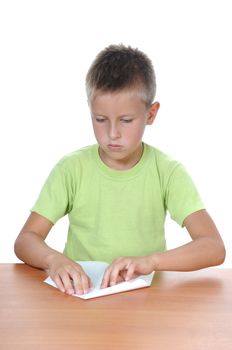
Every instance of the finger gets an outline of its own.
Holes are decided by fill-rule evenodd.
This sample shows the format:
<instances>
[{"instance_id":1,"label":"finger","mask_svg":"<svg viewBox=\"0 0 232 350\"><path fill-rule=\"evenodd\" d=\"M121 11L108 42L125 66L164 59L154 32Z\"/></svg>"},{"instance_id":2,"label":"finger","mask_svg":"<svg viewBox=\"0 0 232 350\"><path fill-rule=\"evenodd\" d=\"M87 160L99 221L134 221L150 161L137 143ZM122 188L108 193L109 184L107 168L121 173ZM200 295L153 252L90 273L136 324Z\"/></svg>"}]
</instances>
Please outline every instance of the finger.
<instances>
[{"instance_id":1,"label":"finger","mask_svg":"<svg viewBox=\"0 0 232 350\"><path fill-rule=\"evenodd\" d=\"M63 273L60 277L62 280L65 290L66 293L70 295L74 294L75 292L73 284L73 278L67 273Z\"/></svg>"},{"instance_id":2,"label":"finger","mask_svg":"<svg viewBox=\"0 0 232 350\"><path fill-rule=\"evenodd\" d=\"M111 267L111 265L109 269L108 267L105 271L101 284L100 288L107 288L109 285L109 279Z\"/></svg>"},{"instance_id":3,"label":"finger","mask_svg":"<svg viewBox=\"0 0 232 350\"><path fill-rule=\"evenodd\" d=\"M53 277L51 276L52 279L55 283L57 287L60 291L64 293L65 292L65 288L63 284L62 280L58 274L57 276Z\"/></svg>"},{"instance_id":4,"label":"finger","mask_svg":"<svg viewBox=\"0 0 232 350\"><path fill-rule=\"evenodd\" d=\"M84 273L82 274L81 275L81 280L83 291L84 294L88 293L91 286L91 282L88 276Z\"/></svg>"},{"instance_id":5,"label":"finger","mask_svg":"<svg viewBox=\"0 0 232 350\"><path fill-rule=\"evenodd\" d=\"M119 276L120 276L121 271L125 270L127 265L127 260L124 259L126 258L119 258L113 262L106 270L102 281L101 288L107 288L107 287L115 285L120 278Z\"/></svg>"},{"instance_id":6,"label":"finger","mask_svg":"<svg viewBox=\"0 0 232 350\"><path fill-rule=\"evenodd\" d=\"M81 295L84 294L84 289L82 281L81 274L79 273L75 273L72 278L73 278L73 285L75 292L75 294Z\"/></svg>"},{"instance_id":7,"label":"finger","mask_svg":"<svg viewBox=\"0 0 232 350\"><path fill-rule=\"evenodd\" d=\"M75 271L71 274L73 281L73 286L76 294L84 294L88 293L89 289L92 287L92 283L89 277L85 274L84 270L81 269L80 271Z\"/></svg>"},{"instance_id":8,"label":"finger","mask_svg":"<svg viewBox=\"0 0 232 350\"><path fill-rule=\"evenodd\" d=\"M120 265L114 265L110 273L108 282L109 286L114 286L117 282L117 281L119 278L120 273L121 269Z\"/></svg>"},{"instance_id":9,"label":"finger","mask_svg":"<svg viewBox=\"0 0 232 350\"><path fill-rule=\"evenodd\" d=\"M125 278L124 273L120 272L118 276L117 283L117 284L125 281Z\"/></svg>"},{"instance_id":10,"label":"finger","mask_svg":"<svg viewBox=\"0 0 232 350\"><path fill-rule=\"evenodd\" d=\"M125 278L125 281L128 281L132 279L134 275L135 268L133 264L130 264L127 271Z\"/></svg>"},{"instance_id":11,"label":"finger","mask_svg":"<svg viewBox=\"0 0 232 350\"><path fill-rule=\"evenodd\" d=\"M89 288L93 288L94 286L90 278L88 277L89 284Z\"/></svg>"}]
</instances>

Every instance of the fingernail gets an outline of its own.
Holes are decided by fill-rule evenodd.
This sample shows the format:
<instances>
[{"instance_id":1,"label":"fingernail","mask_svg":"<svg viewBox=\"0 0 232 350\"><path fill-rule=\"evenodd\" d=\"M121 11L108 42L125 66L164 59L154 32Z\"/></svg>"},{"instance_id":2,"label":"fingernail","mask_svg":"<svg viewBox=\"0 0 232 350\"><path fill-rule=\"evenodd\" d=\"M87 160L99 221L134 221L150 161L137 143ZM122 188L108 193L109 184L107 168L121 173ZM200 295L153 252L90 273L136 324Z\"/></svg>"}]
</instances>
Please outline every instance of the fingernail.
<instances>
[{"instance_id":1,"label":"fingernail","mask_svg":"<svg viewBox=\"0 0 232 350\"><path fill-rule=\"evenodd\" d=\"M110 286L114 286L115 284L115 282L110 282Z\"/></svg>"},{"instance_id":2,"label":"fingernail","mask_svg":"<svg viewBox=\"0 0 232 350\"><path fill-rule=\"evenodd\" d=\"M67 289L67 294L71 295L74 294L74 290L73 289L69 289L68 291Z\"/></svg>"}]
</instances>

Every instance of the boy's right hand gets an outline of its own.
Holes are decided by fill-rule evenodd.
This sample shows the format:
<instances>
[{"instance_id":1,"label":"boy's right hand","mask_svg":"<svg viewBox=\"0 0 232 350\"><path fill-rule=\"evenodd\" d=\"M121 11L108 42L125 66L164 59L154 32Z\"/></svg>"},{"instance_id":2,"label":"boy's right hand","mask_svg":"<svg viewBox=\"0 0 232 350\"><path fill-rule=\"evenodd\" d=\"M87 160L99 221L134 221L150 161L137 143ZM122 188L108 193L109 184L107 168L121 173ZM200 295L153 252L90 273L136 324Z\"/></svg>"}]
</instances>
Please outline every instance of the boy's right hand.
<instances>
[{"instance_id":1,"label":"boy's right hand","mask_svg":"<svg viewBox=\"0 0 232 350\"><path fill-rule=\"evenodd\" d=\"M60 291L65 292L70 295L75 294L83 294L87 293L89 289L92 286L91 281L84 271L82 267L78 264L72 260L60 253L55 253L48 256L47 261L48 267L46 270L49 275L53 280Z\"/></svg>"}]
</instances>

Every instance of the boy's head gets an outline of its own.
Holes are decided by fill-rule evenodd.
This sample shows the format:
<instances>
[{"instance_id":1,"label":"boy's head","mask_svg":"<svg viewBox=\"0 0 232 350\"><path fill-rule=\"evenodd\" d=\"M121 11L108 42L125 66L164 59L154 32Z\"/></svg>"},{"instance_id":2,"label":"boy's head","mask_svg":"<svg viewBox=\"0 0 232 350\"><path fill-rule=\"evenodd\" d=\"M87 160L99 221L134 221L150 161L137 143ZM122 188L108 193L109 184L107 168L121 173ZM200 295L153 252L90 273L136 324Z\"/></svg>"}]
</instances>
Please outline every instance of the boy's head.
<instances>
[{"instance_id":1,"label":"boy's head","mask_svg":"<svg viewBox=\"0 0 232 350\"><path fill-rule=\"evenodd\" d=\"M142 52L129 46L128 47L121 44L122 45L110 45L99 53L93 62L87 74L86 81L86 90L89 103L97 93L109 93L124 91L136 91L141 97L147 106L151 105L154 99L156 90L156 82L154 70L151 60Z\"/></svg>"},{"instance_id":2,"label":"boy's head","mask_svg":"<svg viewBox=\"0 0 232 350\"><path fill-rule=\"evenodd\" d=\"M86 89L91 113L94 132L97 141L99 145L99 154L104 163L112 168L124 170L133 167L139 160L143 152L142 138L146 125L151 125L155 119L159 106L158 102L153 103L156 88L154 71L150 59L143 53L137 49L133 49L122 45L111 45L98 54L87 74L86 81Z\"/></svg>"}]
</instances>

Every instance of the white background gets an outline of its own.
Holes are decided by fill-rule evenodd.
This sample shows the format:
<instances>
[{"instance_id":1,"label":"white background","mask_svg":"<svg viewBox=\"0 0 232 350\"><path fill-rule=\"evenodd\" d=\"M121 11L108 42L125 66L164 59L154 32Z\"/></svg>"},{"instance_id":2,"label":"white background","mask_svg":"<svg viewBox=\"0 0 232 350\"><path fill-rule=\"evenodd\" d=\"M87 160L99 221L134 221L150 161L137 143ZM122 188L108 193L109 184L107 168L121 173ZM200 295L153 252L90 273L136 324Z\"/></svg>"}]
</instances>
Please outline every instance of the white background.
<instances>
[{"instance_id":1,"label":"white background","mask_svg":"<svg viewBox=\"0 0 232 350\"><path fill-rule=\"evenodd\" d=\"M1 160L0 203L1 207L0 262L17 262L13 249L14 241L28 215L51 168L65 154L84 146L95 143L85 93L85 76L90 64L100 50L112 43L124 43L143 50L153 61L157 77L157 100L162 104L155 124L146 130L143 140L162 150L183 163L194 179L209 212L218 226L227 248L227 257L223 267L230 267L232 262L231 215L231 128L232 106L231 95L232 67L231 39L232 27L230 1L179 0L171 1L128 0L106 1L102 0L68 1L7 1L0 1L0 142ZM62 251L66 238L68 221L65 217L52 229L47 242L55 248ZM167 239L169 249L189 240L186 231L167 218Z\"/></svg>"}]
</instances>

